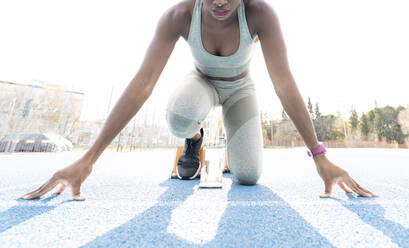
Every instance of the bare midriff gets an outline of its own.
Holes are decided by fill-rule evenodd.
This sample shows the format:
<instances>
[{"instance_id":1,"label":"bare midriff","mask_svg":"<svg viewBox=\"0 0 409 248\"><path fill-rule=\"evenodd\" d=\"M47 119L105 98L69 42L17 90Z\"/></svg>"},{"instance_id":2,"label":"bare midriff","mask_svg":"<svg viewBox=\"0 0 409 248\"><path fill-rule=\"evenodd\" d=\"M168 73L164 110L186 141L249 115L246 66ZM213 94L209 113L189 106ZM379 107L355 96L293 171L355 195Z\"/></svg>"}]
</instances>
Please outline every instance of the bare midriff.
<instances>
[{"instance_id":1,"label":"bare midriff","mask_svg":"<svg viewBox=\"0 0 409 248\"><path fill-rule=\"evenodd\" d=\"M240 74L234 77L228 77L230 78L222 77L215 77L209 76L200 71L200 69L198 69L195 65L196 70L202 75L206 78L212 80L216 80L229 81L233 81L238 80L244 77L248 74L248 70L247 70Z\"/></svg>"}]
</instances>

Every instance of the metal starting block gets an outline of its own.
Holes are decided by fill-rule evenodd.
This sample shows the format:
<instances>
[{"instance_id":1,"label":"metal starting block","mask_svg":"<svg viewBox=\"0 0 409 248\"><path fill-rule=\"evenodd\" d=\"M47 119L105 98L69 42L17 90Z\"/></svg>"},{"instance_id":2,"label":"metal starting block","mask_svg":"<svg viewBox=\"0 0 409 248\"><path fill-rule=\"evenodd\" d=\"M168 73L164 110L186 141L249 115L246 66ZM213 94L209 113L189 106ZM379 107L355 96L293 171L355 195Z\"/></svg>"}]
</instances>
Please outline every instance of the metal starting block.
<instances>
[{"instance_id":1,"label":"metal starting block","mask_svg":"<svg viewBox=\"0 0 409 248\"><path fill-rule=\"evenodd\" d=\"M223 181L223 173L225 166L225 153L224 149L216 148L205 148L205 163L201 170L200 175L200 182L199 187L204 188L218 188L222 187Z\"/></svg>"}]
</instances>

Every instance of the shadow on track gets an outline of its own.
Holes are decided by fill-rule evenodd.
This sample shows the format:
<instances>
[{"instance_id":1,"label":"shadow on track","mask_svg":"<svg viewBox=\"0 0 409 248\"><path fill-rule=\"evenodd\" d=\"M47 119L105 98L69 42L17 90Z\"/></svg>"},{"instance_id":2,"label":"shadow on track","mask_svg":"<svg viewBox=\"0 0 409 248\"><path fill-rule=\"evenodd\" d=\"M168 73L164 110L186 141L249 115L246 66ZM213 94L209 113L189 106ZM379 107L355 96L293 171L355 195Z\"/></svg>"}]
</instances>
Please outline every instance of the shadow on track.
<instances>
[{"instance_id":1,"label":"shadow on track","mask_svg":"<svg viewBox=\"0 0 409 248\"><path fill-rule=\"evenodd\" d=\"M167 232L167 228L171 218L172 211L185 201L189 195L193 194L193 187L198 184L198 180L170 180L170 179L161 183L160 186L169 188L158 198L158 202L164 202L165 204L159 204L155 205L118 227L117 227L81 247L161 247L165 246L172 247L191 247L195 244L193 244ZM165 202L177 202L177 204L167 204Z\"/></svg>"},{"instance_id":2,"label":"shadow on track","mask_svg":"<svg viewBox=\"0 0 409 248\"><path fill-rule=\"evenodd\" d=\"M307 247L332 247L334 246L283 200L266 187L261 185L251 186L245 186L234 183L229 193L229 204L220 222L215 239L203 246L220 247L276 246ZM198 184L197 180L190 181L168 180L159 185L169 188L158 198L159 202L178 202L179 204L172 205L166 204L153 206L124 224L100 236L82 247L185 247L200 246L167 232L167 228L170 222L172 211L185 201L193 192L193 187ZM259 206L250 203L261 203L274 201L273 205L263 204ZM230 204L236 202L242 202L251 204L238 206Z\"/></svg>"},{"instance_id":3,"label":"shadow on track","mask_svg":"<svg viewBox=\"0 0 409 248\"><path fill-rule=\"evenodd\" d=\"M311 225L281 198L275 194L268 188L259 184L252 186L244 186L233 182L228 197L229 204L219 223L218 230L215 239L204 245L212 247L270 247L335 247L324 237Z\"/></svg>"},{"instance_id":4,"label":"shadow on track","mask_svg":"<svg viewBox=\"0 0 409 248\"><path fill-rule=\"evenodd\" d=\"M52 196L42 199L41 198L30 200L30 203L26 200L20 199L16 199L20 204L17 205L10 208L5 211L0 213L0 233L1 233L21 223L26 221L31 218L45 213L50 211L54 209L58 206L64 203L73 201L74 200L69 200L58 203L54 205L46 205L46 203L59 196L54 193ZM28 204L32 204L32 202L39 203L38 205L25 205Z\"/></svg>"},{"instance_id":5,"label":"shadow on track","mask_svg":"<svg viewBox=\"0 0 409 248\"><path fill-rule=\"evenodd\" d=\"M364 222L372 226L390 238L390 239L401 247L408 247L409 241L409 229L396 222L394 222L385 218L385 209L381 205L370 203L377 198L356 197L350 194L346 194L349 199L348 201L332 198L342 204L344 207L357 214L358 217Z\"/></svg>"}]
</instances>

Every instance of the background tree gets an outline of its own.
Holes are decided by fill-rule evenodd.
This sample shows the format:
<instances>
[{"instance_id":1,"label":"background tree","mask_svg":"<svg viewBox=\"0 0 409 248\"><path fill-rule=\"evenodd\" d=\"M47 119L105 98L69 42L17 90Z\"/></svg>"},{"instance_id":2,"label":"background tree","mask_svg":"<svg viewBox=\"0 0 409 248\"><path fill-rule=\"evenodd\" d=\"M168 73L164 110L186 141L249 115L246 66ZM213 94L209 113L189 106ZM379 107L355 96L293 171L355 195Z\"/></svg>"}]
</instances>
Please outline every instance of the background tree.
<instances>
[{"instance_id":1,"label":"background tree","mask_svg":"<svg viewBox=\"0 0 409 248\"><path fill-rule=\"evenodd\" d=\"M375 131L375 109L371 110L370 110L367 115L370 128L370 131L373 132Z\"/></svg>"},{"instance_id":2,"label":"background tree","mask_svg":"<svg viewBox=\"0 0 409 248\"><path fill-rule=\"evenodd\" d=\"M343 118L342 117L341 113L338 111L334 122L333 125L334 131L335 129L337 133L336 137L337 136L336 140L340 141L344 141L346 137L346 132L345 128L346 124L343 122L345 122Z\"/></svg>"},{"instance_id":3,"label":"background tree","mask_svg":"<svg viewBox=\"0 0 409 248\"><path fill-rule=\"evenodd\" d=\"M308 97L308 102L307 107L308 105L308 111L310 114L312 120L316 119L315 118L313 109L313 105L312 105L310 97Z\"/></svg>"},{"instance_id":4,"label":"background tree","mask_svg":"<svg viewBox=\"0 0 409 248\"><path fill-rule=\"evenodd\" d=\"M353 107L350 112L351 114L349 120L349 122L352 132L355 132L357 130L359 122L358 117L358 115L355 109Z\"/></svg>"},{"instance_id":5,"label":"background tree","mask_svg":"<svg viewBox=\"0 0 409 248\"><path fill-rule=\"evenodd\" d=\"M277 123L277 124L273 131L274 133L274 141L282 144L287 144L291 140L297 139L301 139L301 137L293 122L289 119L284 119Z\"/></svg>"},{"instance_id":6,"label":"background tree","mask_svg":"<svg viewBox=\"0 0 409 248\"><path fill-rule=\"evenodd\" d=\"M322 115L319 109L319 104L317 101L315 104L315 119L317 119L321 117L322 117Z\"/></svg>"},{"instance_id":7,"label":"background tree","mask_svg":"<svg viewBox=\"0 0 409 248\"><path fill-rule=\"evenodd\" d=\"M315 104L315 118L313 121L314 127L317 135L317 139L320 141L322 141L325 139L327 130L325 119L323 118L321 113L319 109L319 104L317 101Z\"/></svg>"},{"instance_id":8,"label":"background tree","mask_svg":"<svg viewBox=\"0 0 409 248\"><path fill-rule=\"evenodd\" d=\"M386 106L382 108L375 108L375 129L378 140L382 141L384 137L387 142L397 141L400 144L404 143L405 136L402 132L399 125L398 120L398 115L401 110L404 109L401 105L396 109L390 106Z\"/></svg>"},{"instance_id":9,"label":"background tree","mask_svg":"<svg viewBox=\"0 0 409 248\"><path fill-rule=\"evenodd\" d=\"M335 125L334 124L336 120L336 116L330 114L323 117L325 121L324 121L326 128L325 139L323 140L342 140L344 137L344 135L342 131L337 129Z\"/></svg>"},{"instance_id":10,"label":"background tree","mask_svg":"<svg viewBox=\"0 0 409 248\"><path fill-rule=\"evenodd\" d=\"M404 135L405 135L405 137L408 141L409 135L409 108L408 108L401 110L398 115L398 122Z\"/></svg>"},{"instance_id":11,"label":"background tree","mask_svg":"<svg viewBox=\"0 0 409 248\"><path fill-rule=\"evenodd\" d=\"M368 136L370 132L370 127L369 120L366 114L364 113L362 113L362 115L360 119L360 129L362 134L364 138L364 140L368 140Z\"/></svg>"}]
</instances>

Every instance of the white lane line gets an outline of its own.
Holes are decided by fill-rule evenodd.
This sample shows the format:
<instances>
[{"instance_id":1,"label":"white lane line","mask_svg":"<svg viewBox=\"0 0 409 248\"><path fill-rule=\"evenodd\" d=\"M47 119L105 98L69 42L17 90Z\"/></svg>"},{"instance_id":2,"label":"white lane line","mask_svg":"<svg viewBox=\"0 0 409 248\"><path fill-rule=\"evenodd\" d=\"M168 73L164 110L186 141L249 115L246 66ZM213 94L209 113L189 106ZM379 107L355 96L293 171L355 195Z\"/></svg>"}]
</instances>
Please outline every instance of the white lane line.
<instances>
[{"instance_id":1,"label":"white lane line","mask_svg":"<svg viewBox=\"0 0 409 248\"><path fill-rule=\"evenodd\" d=\"M17 201L7 201L3 202L0 202L0 213L1 213L8 210L10 208L18 204Z\"/></svg>"},{"instance_id":2,"label":"white lane line","mask_svg":"<svg viewBox=\"0 0 409 248\"><path fill-rule=\"evenodd\" d=\"M341 203L331 199L322 199L314 204L297 204L297 198L317 198L316 194L312 195L312 192L321 192L322 189L311 185L303 187L298 181L297 187L306 189L309 188L308 192L302 191L299 196L295 196L293 187L288 187L276 185L265 185L285 201L294 209L309 223L314 227L336 247L399 247L391 239L372 226L364 222L353 212L344 207ZM370 202L360 203L361 204L370 204Z\"/></svg>"},{"instance_id":3,"label":"white lane line","mask_svg":"<svg viewBox=\"0 0 409 248\"><path fill-rule=\"evenodd\" d=\"M194 193L190 196L178 207L172 211L171 220L167 228L167 231L193 243L198 244L203 244L212 240L213 240L217 232L219 223L224 212L228 205L227 200L229 191L231 187L232 181L230 178L224 178L223 187L222 189L200 189L197 184L194 189Z\"/></svg>"},{"instance_id":4,"label":"white lane line","mask_svg":"<svg viewBox=\"0 0 409 248\"><path fill-rule=\"evenodd\" d=\"M20 223L1 233L0 240L1 247L32 247L34 243L36 247L77 247L83 245L127 222L131 219L142 213L157 203L156 199L166 190L166 187L161 187L158 185L153 185L149 190L149 200L141 202L135 200L134 202L128 201L127 204L117 203L120 201L95 201L89 200L78 202L73 201L62 204L54 203L49 205L56 207L51 209L47 209L47 204L38 204L44 207L44 212ZM27 205L35 205L34 201L33 203L27 203ZM24 212L24 204L21 211Z\"/></svg>"}]
</instances>

